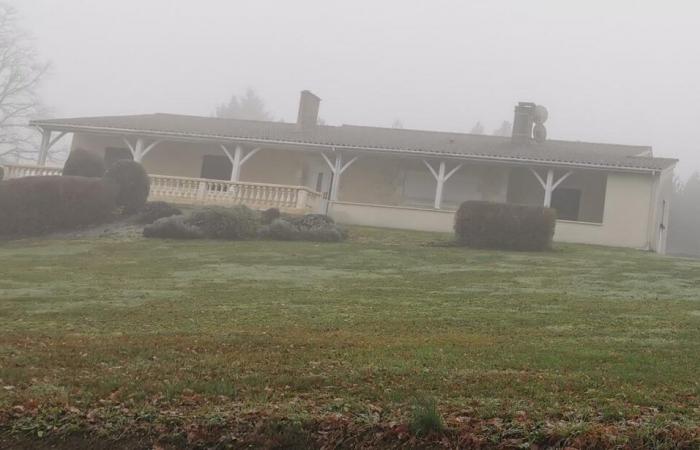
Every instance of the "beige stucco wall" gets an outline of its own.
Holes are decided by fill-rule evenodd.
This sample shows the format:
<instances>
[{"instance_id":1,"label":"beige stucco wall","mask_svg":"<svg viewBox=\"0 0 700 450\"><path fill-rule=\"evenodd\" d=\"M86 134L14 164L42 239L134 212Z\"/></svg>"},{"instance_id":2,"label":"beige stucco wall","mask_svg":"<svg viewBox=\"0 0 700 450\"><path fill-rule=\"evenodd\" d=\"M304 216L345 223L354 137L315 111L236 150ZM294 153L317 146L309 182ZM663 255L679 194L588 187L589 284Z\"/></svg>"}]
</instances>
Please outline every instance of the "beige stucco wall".
<instances>
[{"instance_id":1,"label":"beige stucco wall","mask_svg":"<svg viewBox=\"0 0 700 450\"><path fill-rule=\"evenodd\" d=\"M358 225L402 229L418 230L438 232L451 232L453 228L454 211L442 211L408 207L396 207L375 205L338 202L332 204L329 209L329 213L338 223Z\"/></svg>"}]
</instances>

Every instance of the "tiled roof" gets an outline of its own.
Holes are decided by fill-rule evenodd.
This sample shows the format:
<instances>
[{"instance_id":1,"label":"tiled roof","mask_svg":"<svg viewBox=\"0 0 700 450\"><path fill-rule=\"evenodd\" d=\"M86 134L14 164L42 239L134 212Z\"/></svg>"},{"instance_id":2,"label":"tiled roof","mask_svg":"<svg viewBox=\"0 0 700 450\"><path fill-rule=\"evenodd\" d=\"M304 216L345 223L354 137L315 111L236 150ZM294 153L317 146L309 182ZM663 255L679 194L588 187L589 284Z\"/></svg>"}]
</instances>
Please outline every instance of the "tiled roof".
<instances>
[{"instance_id":1,"label":"tiled roof","mask_svg":"<svg viewBox=\"0 0 700 450\"><path fill-rule=\"evenodd\" d=\"M220 139L224 141L244 140L360 149L365 150L407 152L479 159L495 159L546 164L577 165L616 169L661 170L676 164L676 159L651 157L651 147L552 140L541 143L514 144L509 137L403 129L343 125L339 126L317 126L310 130L302 130L294 123L258 121L166 114L141 115L42 120L36 120L31 124L59 130L112 132L117 133L162 135L195 138Z\"/></svg>"}]
</instances>

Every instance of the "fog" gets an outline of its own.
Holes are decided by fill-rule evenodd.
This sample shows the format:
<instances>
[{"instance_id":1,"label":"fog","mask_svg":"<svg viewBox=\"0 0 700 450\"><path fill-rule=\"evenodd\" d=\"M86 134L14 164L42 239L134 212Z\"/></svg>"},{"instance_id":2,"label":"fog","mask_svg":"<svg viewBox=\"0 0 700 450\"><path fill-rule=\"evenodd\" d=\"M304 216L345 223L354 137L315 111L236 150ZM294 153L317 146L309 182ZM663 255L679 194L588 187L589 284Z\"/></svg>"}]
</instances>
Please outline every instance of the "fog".
<instances>
[{"instance_id":1,"label":"fog","mask_svg":"<svg viewBox=\"0 0 700 450\"><path fill-rule=\"evenodd\" d=\"M398 118L406 128L469 131L479 120L489 132L511 117L516 101L533 101L549 107L548 131L550 138L651 145L656 155L681 158L678 172L685 177L700 167L700 156L696 146L700 101L700 66L698 12L694 2L608 1L567 2L477 1L470 2L424 1L283 2L192 0L10 0L21 14L24 28L34 34L40 55L52 63L51 75L43 82L43 98L56 117L161 112L210 115L218 104L251 86L257 90L276 119L295 120L299 90L310 89L322 98L321 115L326 123L389 126Z\"/></svg>"}]
</instances>

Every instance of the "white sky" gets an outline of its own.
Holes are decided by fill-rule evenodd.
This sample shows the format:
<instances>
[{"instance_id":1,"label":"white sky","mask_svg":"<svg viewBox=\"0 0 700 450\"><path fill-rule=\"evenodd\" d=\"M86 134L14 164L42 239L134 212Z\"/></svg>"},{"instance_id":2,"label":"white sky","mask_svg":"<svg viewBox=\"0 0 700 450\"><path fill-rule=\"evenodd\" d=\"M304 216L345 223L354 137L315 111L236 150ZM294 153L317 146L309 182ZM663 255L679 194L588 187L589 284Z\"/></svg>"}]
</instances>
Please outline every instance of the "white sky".
<instances>
[{"instance_id":1,"label":"white sky","mask_svg":"<svg viewBox=\"0 0 700 450\"><path fill-rule=\"evenodd\" d=\"M23 26L35 36L40 54L52 63L52 73L44 84L45 99L57 117L162 112L210 115L217 104L250 86L257 90L277 118L295 121L299 91L307 88L322 97L321 114L328 124L389 125L399 118L405 127L468 132L478 120L491 132L504 120L511 120L516 101L533 101L549 108L548 132L551 138L652 145L657 156L680 157L679 173L684 176L700 168L699 134L700 120L700 1L586 0L383 1L109 0L8 0L23 15Z\"/></svg>"}]
</instances>

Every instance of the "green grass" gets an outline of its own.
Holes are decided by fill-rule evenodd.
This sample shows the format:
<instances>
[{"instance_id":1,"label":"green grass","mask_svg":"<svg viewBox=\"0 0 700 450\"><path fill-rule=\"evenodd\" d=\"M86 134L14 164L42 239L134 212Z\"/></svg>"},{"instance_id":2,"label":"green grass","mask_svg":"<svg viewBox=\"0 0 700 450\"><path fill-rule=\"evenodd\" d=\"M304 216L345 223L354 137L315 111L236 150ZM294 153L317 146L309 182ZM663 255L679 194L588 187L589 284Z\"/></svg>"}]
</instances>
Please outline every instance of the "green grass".
<instances>
[{"instance_id":1,"label":"green grass","mask_svg":"<svg viewBox=\"0 0 700 450\"><path fill-rule=\"evenodd\" d=\"M526 412L529 421L565 421L560 427L652 416L660 425L700 421L700 261L660 257L646 252L586 246L560 245L553 251L539 254L473 250L427 245L447 235L355 228L346 243L173 241L107 238L83 240L37 239L0 243L0 427L32 431L61 421L58 410L103 411L118 429L121 413L107 408L116 403L127 406L130 416L144 414L158 422L165 409L208 420L236 412L272 411L276 416L300 420L337 414L368 423L410 420L416 397L432 397L449 426L456 416L513 419ZM25 404L41 404L39 416L16 418L1 413Z\"/></svg>"}]
</instances>

